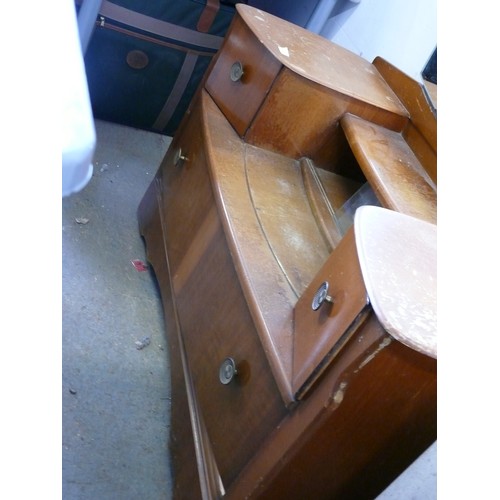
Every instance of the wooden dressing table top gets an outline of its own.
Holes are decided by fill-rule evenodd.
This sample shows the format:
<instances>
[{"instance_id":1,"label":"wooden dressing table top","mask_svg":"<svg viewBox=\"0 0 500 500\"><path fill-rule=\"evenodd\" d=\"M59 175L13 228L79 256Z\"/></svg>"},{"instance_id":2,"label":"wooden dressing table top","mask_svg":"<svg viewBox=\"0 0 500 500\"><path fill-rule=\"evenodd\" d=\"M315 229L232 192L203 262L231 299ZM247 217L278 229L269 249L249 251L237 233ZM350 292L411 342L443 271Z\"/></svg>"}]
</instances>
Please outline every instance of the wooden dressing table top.
<instances>
[{"instance_id":1,"label":"wooden dressing table top","mask_svg":"<svg viewBox=\"0 0 500 500\"><path fill-rule=\"evenodd\" d=\"M202 92L200 97L208 167L217 204L240 283L276 381L285 402L292 403L295 395L291 382L293 377L294 307L306 288L330 255L332 248L322 229L321 211L309 203L315 198L301 162L245 143L235 132L206 92ZM348 183L341 186L345 193L336 192L345 199L353 194L359 186ZM400 255L407 244L404 234L396 246ZM388 321L389 332L398 335L398 330ZM335 202L335 192L328 195L333 205L342 201ZM336 174L322 171L323 176ZM328 186L328 179L322 180Z\"/></svg>"},{"instance_id":2,"label":"wooden dressing table top","mask_svg":"<svg viewBox=\"0 0 500 500\"><path fill-rule=\"evenodd\" d=\"M320 36L265 12L243 4L237 4L238 13L254 34L265 46L281 64L305 78L331 89L364 101L402 116L408 116L408 112L394 92L384 80L375 66L356 54Z\"/></svg>"},{"instance_id":3,"label":"wooden dressing table top","mask_svg":"<svg viewBox=\"0 0 500 500\"><path fill-rule=\"evenodd\" d=\"M360 266L367 291L373 308L379 320L387 332L403 344L431 357L437 358L437 229L436 225L387 209L371 206L362 206L356 212L354 222L354 230Z\"/></svg>"},{"instance_id":4,"label":"wooden dressing table top","mask_svg":"<svg viewBox=\"0 0 500 500\"><path fill-rule=\"evenodd\" d=\"M293 344L293 310L298 298L330 253L330 249L319 229L312 210L304 206L307 202L306 189L301 177L300 163L293 159L246 144L238 136L206 92L201 92L204 134L206 139L207 162L215 195L228 243L244 294L281 394L287 404L294 402L294 394L291 388ZM261 191L268 194L264 198Z\"/></svg>"}]
</instances>

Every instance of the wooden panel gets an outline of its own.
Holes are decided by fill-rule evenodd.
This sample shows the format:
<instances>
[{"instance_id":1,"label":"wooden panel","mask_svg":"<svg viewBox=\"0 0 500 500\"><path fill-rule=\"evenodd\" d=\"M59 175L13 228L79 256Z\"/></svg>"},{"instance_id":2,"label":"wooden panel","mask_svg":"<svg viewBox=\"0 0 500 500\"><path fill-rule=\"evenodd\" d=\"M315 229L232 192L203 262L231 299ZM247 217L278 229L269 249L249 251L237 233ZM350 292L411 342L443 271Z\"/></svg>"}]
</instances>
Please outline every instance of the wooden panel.
<instances>
[{"instance_id":1,"label":"wooden panel","mask_svg":"<svg viewBox=\"0 0 500 500\"><path fill-rule=\"evenodd\" d=\"M265 47L253 34L240 18L236 16L206 82L206 89L223 112L240 136L244 135L250 123L264 99L281 67L280 63L267 51ZM240 80L232 81L230 77L231 67L236 61L242 64L244 73Z\"/></svg>"},{"instance_id":2,"label":"wooden panel","mask_svg":"<svg viewBox=\"0 0 500 500\"><path fill-rule=\"evenodd\" d=\"M165 234L168 250L171 274L176 274L179 267L191 243L192 236L202 224L204 216L210 207L211 201L210 181L205 168L205 155L203 145L203 139L199 132L200 114L199 106L195 106L189 120L185 121L174 138L160 168L162 179L162 208L164 220ZM187 159L176 162L176 157L180 154ZM198 193L194 197L191 193Z\"/></svg>"},{"instance_id":3,"label":"wooden panel","mask_svg":"<svg viewBox=\"0 0 500 500\"><path fill-rule=\"evenodd\" d=\"M360 189L362 185L367 180L363 179L363 182L353 180L348 177L330 172L316 167L316 172L330 202L334 211L338 211L354 193Z\"/></svg>"},{"instance_id":4,"label":"wooden panel","mask_svg":"<svg viewBox=\"0 0 500 500\"><path fill-rule=\"evenodd\" d=\"M395 130L401 130L407 122L407 117L378 108L370 104L319 85L294 73L287 68L281 71L266 100L244 138L249 142L263 148L278 152L292 158L298 159L304 156L315 159L320 151L322 159L321 163L316 162L319 167L328 169L328 159L336 158L337 154L334 138L339 120L344 113L350 112L369 120Z\"/></svg>"},{"instance_id":5,"label":"wooden panel","mask_svg":"<svg viewBox=\"0 0 500 500\"><path fill-rule=\"evenodd\" d=\"M293 387L297 399L302 399L313 384L320 376L366 317L369 302L358 261L353 229L351 228L314 278L309 286L297 303L294 312L295 325L294 338ZM328 292L334 303L324 302L317 311L312 309L312 302L317 290L323 282L329 283Z\"/></svg>"},{"instance_id":6,"label":"wooden panel","mask_svg":"<svg viewBox=\"0 0 500 500\"><path fill-rule=\"evenodd\" d=\"M261 345L240 286L219 217L212 190L212 183L207 169L203 141L200 107L197 107L179 137L175 138L163 166L163 206L167 249L171 262L170 271L176 302L176 306L199 411L203 420L224 485L228 485L257 449L261 441L287 412ZM234 357L240 373L234 382L226 386L219 383L218 372L220 364L227 356ZM181 146L188 159L175 166L173 159L177 148Z\"/></svg>"},{"instance_id":7,"label":"wooden panel","mask_svg":"<svg viewBox=\"0 0 500 500\"><path fill-rule=\"evenodd\" d=\"M244 144L207 93L203 91L202 96L203 107L203 133L206 139L208 163L217 205L234 263L250 312L260 335L260 339L285 403L289 405L294 402L290 387L291 375L291 337L293 329L293 321L292 314L297 298L269 246L262 243L263 239L262 228L256 216L252 200L250 196L245 169L245 150L252 147ZM272 166L272 160L268 158L267 164Z\"/></svg>"},{"instance_id":8,"label":"wooden panel","mask_svg":"<svg viewBox=\"0 0 500 500\"><path fill-rule=\"evenodd\" d=\"M392 341L373 356L362 369L343 380L332 391L333 404L338 407L314 429L291 460L283 466L263 495L258 496L260 500L282 498L293 499L312 498L320 500L342 500L346 499L371 500L375 498L422 453L436 440L436 416L437 406L436 361L412 350L401 344Z\"/></svg>"},{"instance_id":9,"label":"wooden panel","mask_svg":"<svg viewBox=\"0 0 500 500\"><path fill-rule=\"evenodd\" d=\"M263 232L263 237L259 244L270 248L284 275L297 297L301 295L322 264L327 259L330 249L325 243L322 233L309 203L299 162L277 155L272 155L257 148L248 148L246 158L246 174L254 211Z\"/></svg>"},{"instance_id":10,"label":"wooden panel","mask_svg":"<svg viewBox=\"0 0 500 500\"><path fill-rule=\"evenodd\" d=\"M436 380L436 361L394 341L382 328L372 313L347 344L311 392L280 425L262 447L260 452L225 495L230 500L243 498L264 500L313 498L319 500L374 499L422 453L436 440L437 385Z\"/></svg>"},{"instance_id":11,"label":"wooden panel","mask_svg":"<svg viewBox=\"0 0 500 500\"><path fill-rule=\"evenodd\" d=\"M432 148L412 122L411 121L404 130L402 135L427 173L437 187L437 152Z\"/></svg>"},{"instance_id":12,"label":"wooden panel","mask_svg":"<svg viewBox=\"0 0 500 500\"><path fill-rule=\"evenodd\" d=\"M147 257L154 270L161 294L165 324L165 333L167 338L170 373L171 413L170 418L169 451L171 456L173 483L173 498L199 498L201 494L201 487L198 475L197 458L190 420L190 414L181 356L181 349L178 338L178 329L175 320L175 314L164 244L164 236L160 211L161 182L158 174L144 195L138 210L139 228L146 244Z\"/></svg>"},{"instance_id":13,"label":"wooden panel","mask_svg":"<svg viewBox=\"0 0 500 500\"><path fill-rule=\"evenodd\" d=\"M290 70L318 85L367 103L367 104L405 117L407 112L394 92L372 64L356 54L336 44L325 38L277 17L241 4L236 7L238 13L253 32L256 38L260 40L279 62Z\"/></svg>"},{"instance_id":14,"label":"wooden panel","mask_svg":"<svg viewBox=\"0 0 500 500\"><path fill-rule=\"evenodd\" d=\"M433 107L437 110L438 106L437 101L437 84L435 84L424 79L423 84L426 90L430 100Z\"/></svg>"},{"instance_id":15,"label":"wooden panel","mask_svg":"<svg viewBox=\"0 0 500 500\"><path fill-rule=\"evenodd\" d=\"M430 178L404 139L401 134L386 129L351 115L347 115L342 118L341 123L348 140L361 168L383 206L390 209L428 221L435 224L437 220L437 197L435 188Z\"/></svg>"},{"instance_id":16,"label":"wooden panel","mask_svg":"<svg viewBox=\"0 0 500 500\"><path fill-rule=\"evenodd\" d=\"M241 290L216 212L211 210L203 223L211 227L207 229L200 227L202 238L194 234L193 245L204 239L204 250L196 261L188 254L190 273L177 281L178 275L174 276L174 287L177 297L177 306L191 372L200 408L224 485L230 485L238 473L257 450L263 440L276 426L287 411L275 383ZM229 385L223 385L219 380L219 368L226 357L234 358L239 375ZM183 263L180 268L187 271Z\"/></svg>"},{"instance_id":17,"label":"wooden panel","mask_svg":"<svg viewBox=\"0 0 500 500\"><path fill-rule=\"evenodd\" d=\"M410 77L381 57L376 57L373 62L381 74L402 101L410 114L410 123L404 131L403 135L411 148L433 181L437 186L437 86L428 82L420 83Z\"/></svg>"},{"instance_id":18,"label":"wooden panel","mask_svg":"<svg viewBox=\"0 0 500 500\"><path fill-rule=\"evenodd\" d=\"M401 100L410 114L411 120L430 145L434 151L437 151L437 119L434 107L427 97L422 85L418 82L387 61L380 57L375 57L373 64Z\"/></svg>"},{"instance_id":19,"label":"wooden panel","mask_svg":"<svg viewBox=\"0 0 500 500\"><path fill-rule=\"evenodd\" d=\"M293 308L299 296L327 258L330 252L306 193L307 189L298 162L277 154L244 143L232 129L207 93L202 93L204 132L206 138L208 164L217 204L233 259L249 308L285 403L289 405L295 403L291 388L293 341ZM335 207L344 202L358 185L326 170L318 175Z\"/></svg>"},{"instance_id":20,"label":"wooden panel","mask_svg":"<svg viewBox=\"0 0 500 500\"><path fill-rule=\"evenodd\" d=\"M334 173L315 167L312 161L306 158L301 158L300 163L304 183L308 199L317 224L323 235L328 247L329 253L336 248L342 237L344 229L341 222L342 212L343 205L361 188L362 184L358 182Z\"/></svg>"}]
</instances>

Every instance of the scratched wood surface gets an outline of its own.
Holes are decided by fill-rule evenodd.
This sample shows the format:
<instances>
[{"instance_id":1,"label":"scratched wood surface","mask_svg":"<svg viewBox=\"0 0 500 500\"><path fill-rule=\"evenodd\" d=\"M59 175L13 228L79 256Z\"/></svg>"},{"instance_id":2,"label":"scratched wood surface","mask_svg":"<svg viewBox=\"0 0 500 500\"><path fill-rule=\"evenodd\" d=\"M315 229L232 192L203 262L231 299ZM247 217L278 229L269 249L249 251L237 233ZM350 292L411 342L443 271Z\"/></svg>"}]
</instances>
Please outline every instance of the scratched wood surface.
<instances>
[{"instance_id":1,"label":"scratched wood surface","mask_svg":"<svg viewBox=\"0 0 500 500\"><path fill-rule=\"evenodd\" d=\"M402 213L422 219L435 224L437 220L437 194L435 185L401 134L348 114L343 116L341 120L342 127L361 168L377 195L383 206Z\"/></svg>"},{"instance_id":2,"label":"scratched wood surface","mask_svg":"<svg viewBox=\"0 0 500 500\"><path fill-rule=\"evenodd\" d=\"M432 221L436 218L432 135L423 130L425 120L400 95L400 76L382 63L372 64L315 35L251 7L241 5L228 36L174 140L140 210L141 230L160 283L174 368L172 432L176 498L219 498L224 488L227 498L374 498L436 439L436 360L390 337L364 299L364 287L355 272L357 256L336 225L335 215L367 179L384 205ZM310 312L308 302L328 260L334 263L333 275L340 274L340 303L348 317L329 339L343 338L341 348L330 358L332 343L316 342L325 325L301 320L297 301L304 297L304 319ZM218 369L227 355L236 360L237 376L226 386L218 381ZM243 76L234 82L229 75L235 61L242 62ZM364 321L348 324L362 307Z\"/></svg>"}]
</instances>

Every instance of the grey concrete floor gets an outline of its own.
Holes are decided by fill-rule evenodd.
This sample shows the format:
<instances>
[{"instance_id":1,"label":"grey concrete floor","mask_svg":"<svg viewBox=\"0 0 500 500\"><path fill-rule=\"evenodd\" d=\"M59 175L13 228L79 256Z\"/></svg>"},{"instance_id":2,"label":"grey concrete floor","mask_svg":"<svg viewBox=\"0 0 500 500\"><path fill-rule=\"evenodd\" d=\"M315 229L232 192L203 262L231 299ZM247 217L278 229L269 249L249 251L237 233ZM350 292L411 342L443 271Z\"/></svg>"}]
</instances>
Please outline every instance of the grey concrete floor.
<instances>
[{"instance_id":1,"label":"grey concrete floor","mask_svg":"<svg viewBox=\"0 0 500 500\"><path fill-rule=\"evenodd\" d=\"M168 352L164 335L164 326L159 292L152 271L139 272L131 263L135 258L145 262L145 248L138 231L136 211L143 194L153 178L170 141L167 137L113 124L96 121L97 140L92 179L84 190L62 200L62 424L62 491L64 500L169 499L171 482L168 443L170 399ZM135 343L150 338L150 344L140 350Z\"/></svg>"},{"instance_id":2,"label":"grey concrete floor","mask_svg":"<svg viewBox=\"0 0 500 500\"><path fill-rule=\"evenodd\" d=\"M62 491L64 500L167 500L171 498L170 458L168 452L170 401L168 350L165 339L160 296L153 273L137 271L130 261L137 259L145 262L145 248L138 231L136 210L170 143L170 138L119 125L96 121L97 144L94 159L94 175L84 190L62 200L62 425ZM376 500L433 500L436 496L436 443L414 464ZM148 337L151 343L140 350L136 343Z\"/></svg>"}]
</instances>

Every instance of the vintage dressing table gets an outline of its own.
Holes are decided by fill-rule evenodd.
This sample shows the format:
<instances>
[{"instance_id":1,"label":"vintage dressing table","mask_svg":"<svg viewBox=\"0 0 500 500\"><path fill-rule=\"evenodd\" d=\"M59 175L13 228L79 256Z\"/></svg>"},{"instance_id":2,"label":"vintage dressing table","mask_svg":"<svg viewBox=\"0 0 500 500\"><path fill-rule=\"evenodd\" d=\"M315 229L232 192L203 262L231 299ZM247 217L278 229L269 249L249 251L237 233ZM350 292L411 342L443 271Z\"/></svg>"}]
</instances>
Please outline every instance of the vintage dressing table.
<instances>
[{"instance_id":1,"label":"vintage dressing table","mask_svg":"<svg viewBox=\"0 0 500 500\"><path fill-rule=\"evenodd\" d=\"M436 112L423 86L380 58L371 63L323 38L259 10L240 4L232 25L139 208L139 226L161 290L171 366L172 410L170 443L174 473L174 498L264 498L269 499L374 498L436 440L436 182Z\"/></svg>"}]
</instances>

